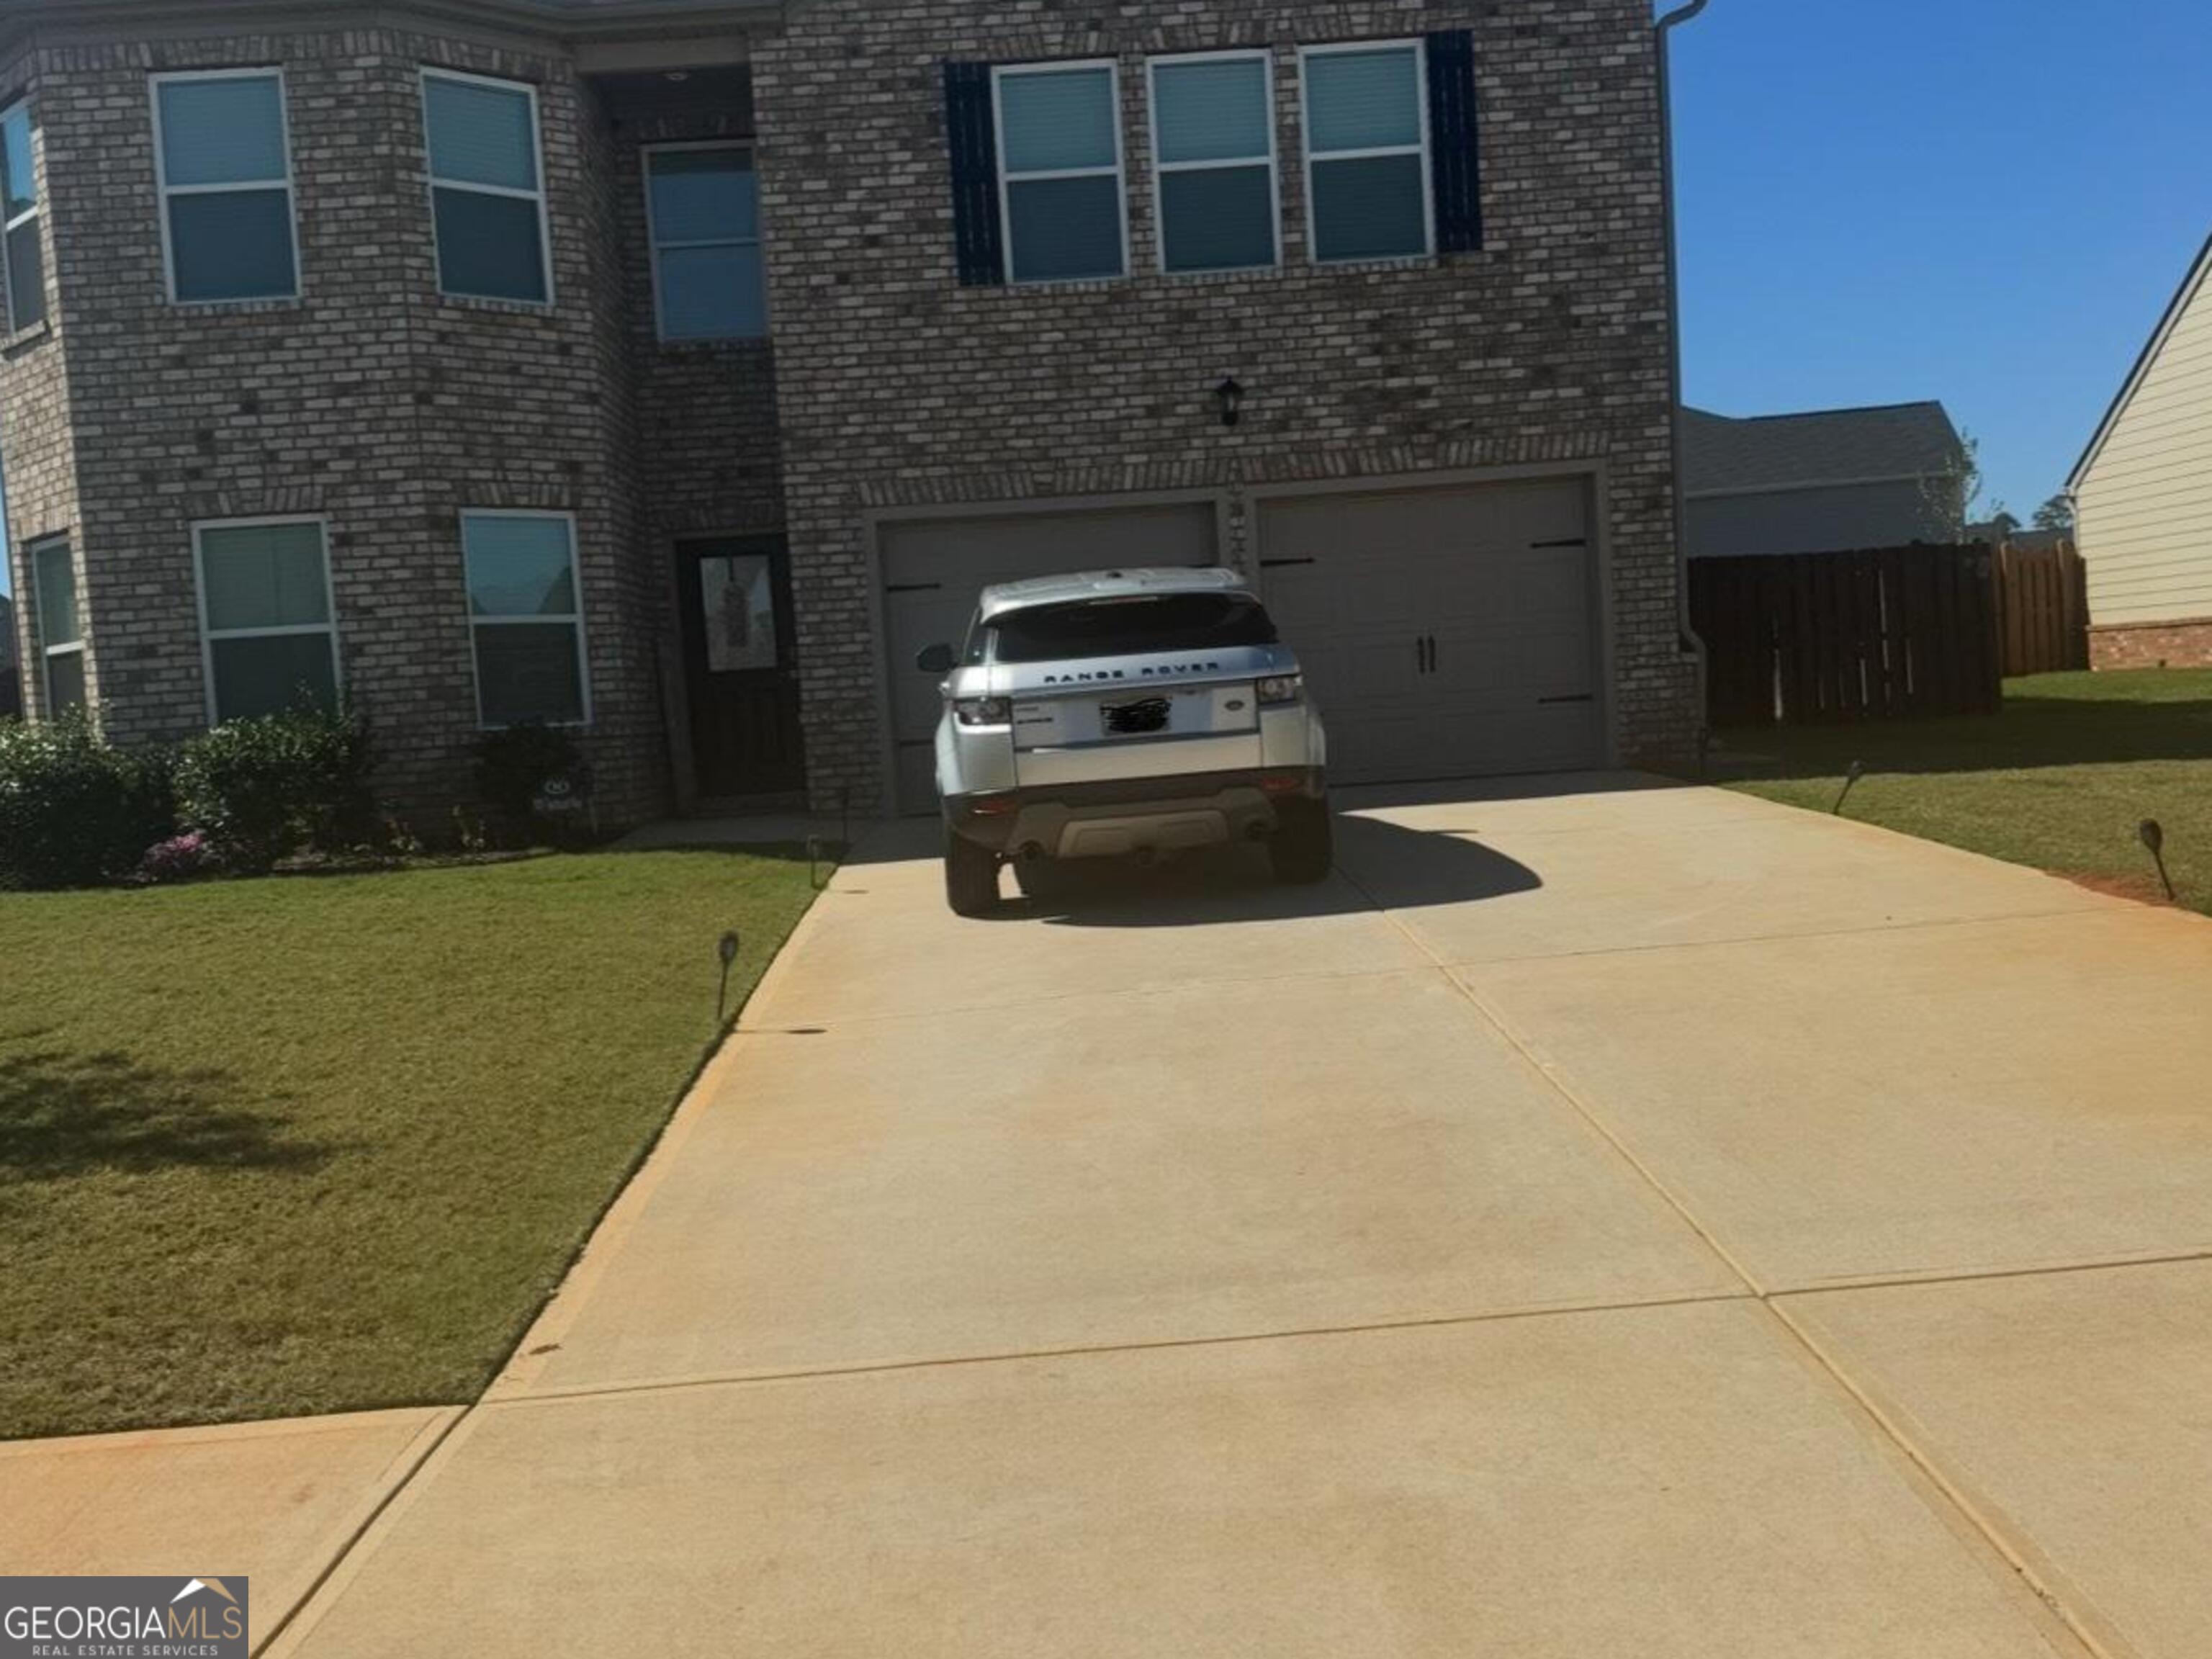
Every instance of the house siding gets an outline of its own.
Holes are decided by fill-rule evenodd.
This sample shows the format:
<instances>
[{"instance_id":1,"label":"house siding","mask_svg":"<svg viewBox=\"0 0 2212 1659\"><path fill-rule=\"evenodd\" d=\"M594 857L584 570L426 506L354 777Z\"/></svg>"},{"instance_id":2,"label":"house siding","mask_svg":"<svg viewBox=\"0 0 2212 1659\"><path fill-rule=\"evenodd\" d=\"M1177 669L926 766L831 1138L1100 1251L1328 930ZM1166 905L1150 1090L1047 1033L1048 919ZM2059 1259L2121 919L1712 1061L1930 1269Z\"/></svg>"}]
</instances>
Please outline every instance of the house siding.
<instances>
[{"instance_id":1,"label":"house siding","mask_svg":"<svg viewBox=\"0 0 2212 1659\"><path fill-rule=\"evenodd\" d=\"M2077 536L2086 565L2091 619L2100 629L2212 618L2212 283L2201 270L2195 290L2076 486Z\"/></svg>"},{"instance_id":2,"label":"house siding","mask_svg":"<svg viewBox=\"0 0 2212 1659\"><path fill-rule=\"evenodd\" d=\"M1226 501L1231 562L1249 564L1252 488L1310 478L1395 477L1540 462L1582 461L1605 469L1616 752L1650 761L1686 751L1697 727L1692 666L1680 647L1668 389L1668 316L1654 40L1641 0L1504 9L1482 3L1109 5L1054 17L1028 10L989 15L946 0L825 0L795 11L755 64L787 515L793 545L810 784L817 804L848 788L856 805L884 805L884 683L869 521L907 507L1209 490ZM1317 268L1307 259L1296 46L1464 27L1475 33L1487 245L1480 253L1383 265ZM942 76L943 63L1107 57L1120 63L1131 274L1122 280L1045 287L964 287L958 283ZM1284 252L1281 269L1201 277L1159 276L1142 64L1147 53L1255 46L1273 55ZM1224 428L1212 391L1225 374L1247 388L1242 423Z\"/></svg>"}]
</instances>

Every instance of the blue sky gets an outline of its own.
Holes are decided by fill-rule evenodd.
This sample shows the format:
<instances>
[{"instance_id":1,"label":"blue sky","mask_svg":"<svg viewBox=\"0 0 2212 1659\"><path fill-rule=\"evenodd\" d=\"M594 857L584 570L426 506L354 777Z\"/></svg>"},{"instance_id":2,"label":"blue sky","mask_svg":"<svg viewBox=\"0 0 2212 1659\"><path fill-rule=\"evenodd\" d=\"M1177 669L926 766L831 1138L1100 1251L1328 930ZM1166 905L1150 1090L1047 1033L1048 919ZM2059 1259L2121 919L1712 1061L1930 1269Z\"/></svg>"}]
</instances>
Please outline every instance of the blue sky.
<instances>
[{"instance_id":1,"label":"blue sky","mask_svg":"<svg viewBox=\"0 0 2212 1659\"><path fill-rule=\"evenodd\" d=\"M2063 481L2212 227L2212 6L2204 0L1717 0L1675 35L1674 90L1687 399L1730 416L1938 398L1980 444L1988 492L2024 519Z\"/></svg>"}]
</instances>

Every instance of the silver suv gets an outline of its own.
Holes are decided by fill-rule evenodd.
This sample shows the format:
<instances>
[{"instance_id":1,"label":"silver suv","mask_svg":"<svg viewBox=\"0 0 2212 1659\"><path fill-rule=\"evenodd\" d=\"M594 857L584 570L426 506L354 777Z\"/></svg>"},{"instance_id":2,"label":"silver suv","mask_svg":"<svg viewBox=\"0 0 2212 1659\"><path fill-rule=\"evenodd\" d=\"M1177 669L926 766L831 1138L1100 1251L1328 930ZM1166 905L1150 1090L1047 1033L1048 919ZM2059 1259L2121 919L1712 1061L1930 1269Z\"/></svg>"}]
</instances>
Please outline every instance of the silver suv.
<instances>
[{"instance_id":1,"label":"silver suv","mask_svg":"<svg viewBox=\"0 0 2212 1659\"><path fill-rule=\"evenodd\" d=\"M933 645L916 658L921 671L943 675L944 711L935 735L937 780L943 804L947 901L962 915L986 915L998 904L1000 866L1011 862L1024 893L1042 895L1064 861L1127 855L1146 861L1186 849L1246 840L1266 842L1279 880L1311 884L1328 875L1333 854L1322 720L1306 695L1297 662L1242 576L1220 568L1108 571L1027 580L986 588L963 646Z\"/></svg>"}]
</instances>

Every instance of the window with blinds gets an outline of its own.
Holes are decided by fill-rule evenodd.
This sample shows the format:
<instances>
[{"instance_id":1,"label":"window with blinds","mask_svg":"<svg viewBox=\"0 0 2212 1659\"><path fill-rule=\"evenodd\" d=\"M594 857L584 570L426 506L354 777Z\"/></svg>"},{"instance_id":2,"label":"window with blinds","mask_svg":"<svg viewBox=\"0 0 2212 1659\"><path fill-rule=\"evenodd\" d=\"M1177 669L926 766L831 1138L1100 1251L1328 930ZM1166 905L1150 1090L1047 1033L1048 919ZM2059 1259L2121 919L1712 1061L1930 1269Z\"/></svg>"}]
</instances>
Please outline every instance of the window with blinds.
<instances>
[{"instance_id":1,"label":"window with blinds","mask_svg":"<svg viewBox=\"0 0 2212 1659\"><path fill-rule=\"evenodd\" d=\"M204 523L194 526L210 724L309 708L336 708L340 680L337 635L326 559L325 527L319 520L288 518Z\"/></svg>"},{"instance_id":2,"label":"window with blinds","mask_svg":"<svg viewBox=\"0 0 2212 1659\"><path fill-rule=\"evenodd\" d=\"M424 70L422 82L426 148L441 291L450 295L549 304L551 297L537 94L531 86L441 70Z\"/></svg>"},{"instance_id":3,"label":"window with blinds","mask_svg":"<svg viewBox=\"0 0 2212 1659\"><path fill-rule=\"evenodd\" d=\"M1007 279L1017 283L1116 278L1126 273L1126 228L1117 71L1112 63L998 66L993 72Z\"/></svg>"},{"instance_id":4,"label":"window with blinds","mask_svg":"<svg viewBox=\"0 0 2212 1659\"><path fill-rule=\"evenodd\" d=\"M1205 54L1151 60L1149 70L1161 268L1170 273L1266 267L1279 263L1277 191L1271 72L1267 53L1255 51Z\"/></svg>"},{"instance_id":5,"label":"window with blinds","mask_svg":"<svg viewBox=\"0 0 2212 1659\"><path fill-rule=\"evenodd\" d=\"M1366 260L1425 255L1433 248L1423 43L1407 41L1305 48L1301 52L1311 252L1317 262Z\"/></svg>"},{"instance_id":6,"label":"window with blinds","mask_svg":"<svg viewBox=\"0 0 2212 1659\"><path fill-rule=\"evenodd\" d=\"M55 537L32 543L26 550L33 580L36 629L42 662L46 717L50 719L88 706L83 639L71 544L66 537Z\"/></svg>"},{"instance_id":7,"label":"window with blinds","mask_svg":"<svg viewBox=\"0 0 2212 1659\"><path fill-rule=\"evenodd\" d=\"M4 289L5 323L9 332L33 327L46 319L46 307L40 219L29 105L21 102L0 113L0 185L4 185L4 258L0 258L0 289Z\"/></svg>"},{"instance_id":8,"label":"window with blinds","mask_svg":"<svg viewBox=\"0 0 2212 1659\"><path fill-rule=\"evenodd\" d=\"M153 79L156 166L171 299L186 304L292 298L300 292L295 252L294 200L288 145L283 79L280 70L264 69L157 75Z\"/></svg>"},{"instance_id":9,"label":"window with blinds","mask_svg":"<svg viewBox=\"0 0 2212 1659\"><path fill-rule=\"evenodd\" d=\"M658 146L645 151L648 221L659 337L671 342L761 337L767 332L757 184L750 151L743 145L718 143Z\"/></svg>"},{"instance_id":10,"label":"window with blinds","mask_svg":"<svg viewBox=\"0 0 2212 1659\"><path fill-rule=\"evenodd\" d=\"M534 721L553 724L583 724L590 719L580 596L575 564L574 520L563 513L470 510L460 520L481 725L489 729Z\"/></svg>"}]
</instances>

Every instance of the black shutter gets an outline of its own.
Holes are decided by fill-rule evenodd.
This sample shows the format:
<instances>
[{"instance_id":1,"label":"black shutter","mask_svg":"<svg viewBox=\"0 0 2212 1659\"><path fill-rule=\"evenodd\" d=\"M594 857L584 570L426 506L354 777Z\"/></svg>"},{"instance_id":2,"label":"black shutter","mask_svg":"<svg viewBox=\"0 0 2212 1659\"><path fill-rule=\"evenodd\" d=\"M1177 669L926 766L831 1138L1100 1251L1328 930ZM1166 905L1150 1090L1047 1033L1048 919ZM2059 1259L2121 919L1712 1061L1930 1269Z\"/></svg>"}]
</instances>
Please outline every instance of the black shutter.
<instances>
[{"instance_id":1,"label":"black shutter","mask_svg":"<svg viewBox=\"0 0 2212 1659\"><path fill-rule=\"evenodd\" d=\"M991 71L988 64L947 63L944 65L947 131L959 282L963 285L999 285L1005 280Z\"/></svg>"},{"instance_id":2,"label":"black shutter","mask_svg":"<svg viewBox=\"0 0 2212 1659\"><path fill-rule=\"evenodd\" d=\"M1483 244L1474 34L1463 30L1431 33L1425 40L1432 179L1437 252L1444 254L1480 251Z\"/></svg>"}]
</instances>

